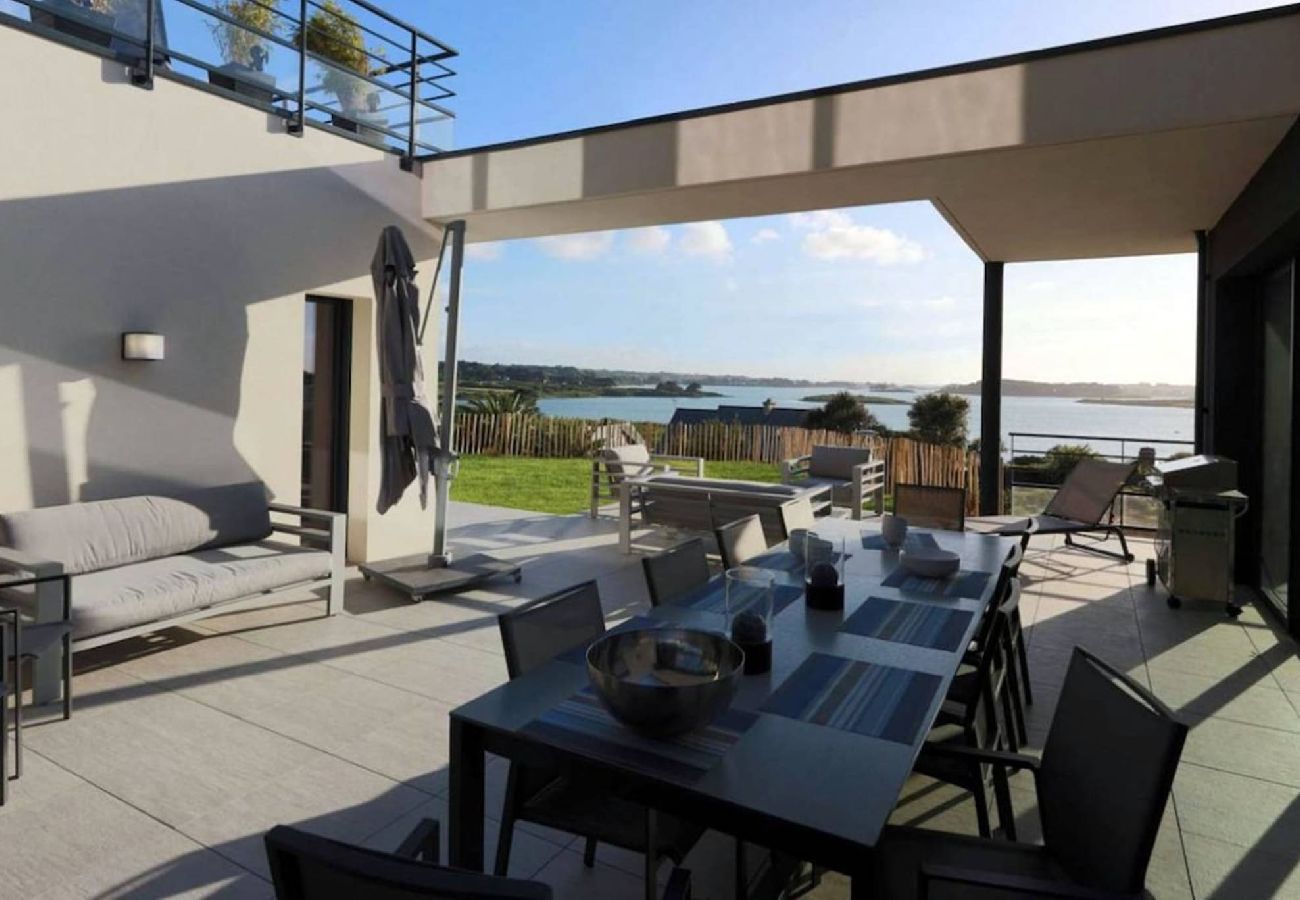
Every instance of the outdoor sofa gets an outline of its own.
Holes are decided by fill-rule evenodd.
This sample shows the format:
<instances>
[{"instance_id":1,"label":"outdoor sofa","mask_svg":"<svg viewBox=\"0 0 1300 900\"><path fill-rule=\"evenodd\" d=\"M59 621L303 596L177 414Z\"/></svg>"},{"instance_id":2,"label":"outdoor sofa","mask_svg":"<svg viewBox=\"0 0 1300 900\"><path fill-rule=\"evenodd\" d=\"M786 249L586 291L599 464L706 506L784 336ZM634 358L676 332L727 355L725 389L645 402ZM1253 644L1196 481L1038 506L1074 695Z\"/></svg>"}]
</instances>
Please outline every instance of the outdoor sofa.
<instances>
[{"instance_id":1,"label":"outdoor sofa","mask_svg":"<svg viewBox=\"0 0 1300 900\"><path fill-rule=\"evenodd\" d=\"M699 477L704 477L704 459L700 457L666 454L652 454L644 443L636 443L613 448L600 449L593 455L590 490L590 518L597 518L602 501L616 501L618 497L618 486L627 478L642 478L655 474L679 473Z\"/></svg>"},{"instance_id":2,"label":"outdoor sofa","mask_svg":"<svg viewBox=\"0 0 1300 900\"><path fill-rule=\"evenodd\" d=\"M873 459L870 448L843 447L818 445L813 447L811 454L783 461L781 465L782 483L788 485L829 488L834 505L848 507L852 519L861 519L863 507L870 497L876 515L882 514L885 484L885 460Z\"/></svg>"},{"instance_id":3,"label":"outdoor sofa","mask_svg":"<svg viewBox=\"0 0 1300 900\"><path fill-rule=\"evenodd\" d=\"M712 534L717 527L753 514L758 514L769 545L786 539L780 510L783 506L806 497L811 499L815 512L829 513L829 488L818 485L797 486L748 481L690 477L661 474L637 479L627 479L619 485L620 505L620 549L631 553L631 534L634 515L639 515L643 524Z\"/></svg>"},{"instance_id":4,"label":"outdoor sofa","mask_svg":"<svg viewBox=\"0 0 1300 900\"><path fill-rule=\"evenodd\" d=\"M327 614L334 614L342 604L346 515L268 502L265 485L255 482L196 490L179 496L135 496L0 514L0 566L64 573L70 576L72 649L87 649L223 612L237 602L308 584L325 585ZM27 589L0 590L0 607L16 606L37 622L63 617L63 603L46 604L38 591ZM292 523L271 520L273 513L294 518ZM273 535L299 539L302 544L276 539Z\"/></svg>"}]
</instances>

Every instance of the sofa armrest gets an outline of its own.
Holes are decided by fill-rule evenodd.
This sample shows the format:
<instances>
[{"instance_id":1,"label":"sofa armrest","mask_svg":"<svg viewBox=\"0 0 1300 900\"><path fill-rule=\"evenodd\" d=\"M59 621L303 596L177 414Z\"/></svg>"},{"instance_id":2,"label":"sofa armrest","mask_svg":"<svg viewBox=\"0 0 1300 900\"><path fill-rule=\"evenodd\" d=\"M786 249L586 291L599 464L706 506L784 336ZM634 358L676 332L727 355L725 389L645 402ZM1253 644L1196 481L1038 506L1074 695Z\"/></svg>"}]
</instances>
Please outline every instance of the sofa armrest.
<instances>
[{"instance_id":1,"label":"sofa armrest","mask_svg":"<svg viewBox=\"0 0 1300 900\"><path fill-rule=\"evenodd\" d=\"M0 546L0 572L9 573L29 573L36 577L56 576L63 573L63 564L58 561L44 559L25 552L8 547Z\"/></svg>"},{"instance_id":2,"label":"sofa armrest","mask_svg":"<svg viewBox=\"0 0 1300 900\"><path fill-rule=\"evenodd\" d=\"M808 475L811 458L811 454L799 457L783 460L780 464L781 479L783 484L792 484L798 479Z\"/></svg>"},{"instance_id":3,"label":"sofa armrest","mask_svg":"<svg viewBox=\"0 0 1300 900\"><path fill-rule=\"evenodd\" d=\"M346 537L347 517L344 513L300 507L279 503L269 503L270 512L297 517L300 522L312 522L322 526L314 528L272 521L272 531L310 538L326 543L331 557L330 572L330 585L327 600L327 615L333 615L342 604L344 573L346 565Z\"/></svg>"},{"instance_id":4,"label":"sofa armrest","mask_svg":"<svg viewBox=\"0 0 1300 900\"><path fill-rule=\"evenodd\" d=\"M685 455L663 454L651 454L650 459L652 464L664 461L682 464L681 468L694 468L694 477L703 477L705 461L703 457ZM668 467L675 470L677 466L669 465Z\"/></svg>"}]
</instances>

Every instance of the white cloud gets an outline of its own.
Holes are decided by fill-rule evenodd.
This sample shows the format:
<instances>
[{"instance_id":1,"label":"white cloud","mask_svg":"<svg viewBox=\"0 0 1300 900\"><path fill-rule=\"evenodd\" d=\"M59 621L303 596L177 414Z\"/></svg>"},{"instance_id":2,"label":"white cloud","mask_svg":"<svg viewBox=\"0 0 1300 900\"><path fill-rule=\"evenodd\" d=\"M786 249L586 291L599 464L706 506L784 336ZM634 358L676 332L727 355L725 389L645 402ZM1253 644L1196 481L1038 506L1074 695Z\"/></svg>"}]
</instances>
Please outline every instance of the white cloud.
<instances>
[{"instance_id":1,"label":"white cloud","mask_svg":"<svg viewBox=\"0 0 1300 900\"><path fill-rule=\"evenodd\" d=\"M482 261L493 261L501 259L504 247L498 242L483 242L467 244L465 250L466 257L471 260Z\"/></svg>"},{"instance_id":2,"label":"white cloud","mask_svg":"<svg viewBox=\"0 0 1300 900\"><path fill-rule=\"evenodd\" d=\"M792 227L802 230L820 231L832 228L845 228L853 226L853 220L849 214L838 210L821 210L812 212L794 213L788 217Z\"/></svg>"},{"instance_id":3,"label":"white cloud","mask_svg":"<svg viewBox=\"0 0 1300 900\"><path fill-rule=\"evenodd\" d=\"M574 261L590 261L606 254L612 247L614 240L613 232L603 231L578 234L544 237L536 240L539 245L546 254L559 259Z\"/></svg>"},{"instance_id":4,"label":"white cloud","mask_svg":"<svg viewBox=\"0 0 1300 900\"><path fill-rule=\"evenodd\" d=\"M634 252L646 255L660 255L666 250L671 240L671 234L668 229L658 226L635 229L628 233L627 240L628 244Z\"/></svg>"},{"instance_id":5,"label":"white cloud","mask_svg":"<svg viewBox=\"0 0 1300 900\"><path fill-rule=\"evenodd\" d=\"M823 260L855 259L871 261L883 266L918 263L926 256L921 245L890 230L861 225L835 224L828 227L812 231L804 237L802 246L806 255Z\"/></svg>"},{"instance_id":6,"label":"white cloud","mask_svg":"<svg viewBox=\"0 0 1300 900\"><path fill-rule=\"evenodd\" d=\"M717 220L684 224L681 230L680 245L683 253L689 256L697 256L723 260L728 259L733 251L733 246L724 226Z\"/></svg>"},{"instance_id":7,"label":"white cloud","mask_svg":"<svg viewBox=\"0 0 1300 900\"><path fill-rule=\"evenodd\" d=\"M779 240L781 236L779 232L772 228L762 228L751 237L751 242L757 244Z\"/></svg>"}]
</instances>

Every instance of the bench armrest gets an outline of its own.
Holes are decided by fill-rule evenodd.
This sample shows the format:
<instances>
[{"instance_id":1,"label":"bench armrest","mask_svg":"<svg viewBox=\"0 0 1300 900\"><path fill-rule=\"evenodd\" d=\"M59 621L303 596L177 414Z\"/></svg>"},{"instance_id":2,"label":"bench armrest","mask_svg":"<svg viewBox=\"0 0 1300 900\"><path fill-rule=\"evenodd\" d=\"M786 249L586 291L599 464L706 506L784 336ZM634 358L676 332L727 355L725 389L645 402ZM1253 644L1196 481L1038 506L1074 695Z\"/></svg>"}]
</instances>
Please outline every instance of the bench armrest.
<instances>
[{"instance_id":1,"label":"bench armrest","mask_svg":"<svg viewBox=\"0 0 1300 900\"><path fill-rule=\"evenodd\" d=\"M807 476L811 460L811 454L784 460L780 464L781 479L783 484L790 484L802 477Z\"/></svg>"},{"instance_id":2,"label":"bench armrest","mask_svg":"<svg viewBox=\"0 0 1300 900\"><path fill-rule=\"evenodd\" d=\"M672 463L681 463L688 464L694 468L694 476L703 478L705 461L703 457L686 455L664 454L655 453L650 455L651 464L661 461L666 461Z\"/></svg>"}]
</instances>

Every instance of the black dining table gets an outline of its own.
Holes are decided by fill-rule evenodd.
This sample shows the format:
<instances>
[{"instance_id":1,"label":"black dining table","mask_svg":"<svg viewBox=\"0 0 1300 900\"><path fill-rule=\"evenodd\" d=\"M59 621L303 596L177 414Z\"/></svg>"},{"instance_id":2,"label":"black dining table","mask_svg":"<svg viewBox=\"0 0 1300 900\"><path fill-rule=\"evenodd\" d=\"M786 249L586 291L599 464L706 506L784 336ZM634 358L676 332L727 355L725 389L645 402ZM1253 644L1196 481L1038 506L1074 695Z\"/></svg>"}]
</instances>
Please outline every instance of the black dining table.
<instances>
[{"instance_id":1,"label":"black dining table","mask_svg":"<svg viewBox=\"0 0 1300 900\"><path fill-rule=\"evenodd\" d=\"M900 551L883 545L877 523L825 518L814 530L844 537L844 610L812 611L804 603L802 565L783 544L746 563L774 570L777 583L771 672L744 676L730 710L704 732L669 740L643 739L610 718L592 696L581 647L450 712L450 862L454 867L483 871L486 753L556 767L561 771L599 773L653 808L847 874L864 870L988 604L1015 539L983 534L912 529L905 546L937 546L960 554L960 572L946 579L919 579L900 567ZM617 627L668 625L720 630L725 626L722 577L682 600L655 608Z\"/></svg>"}]
</instances>

